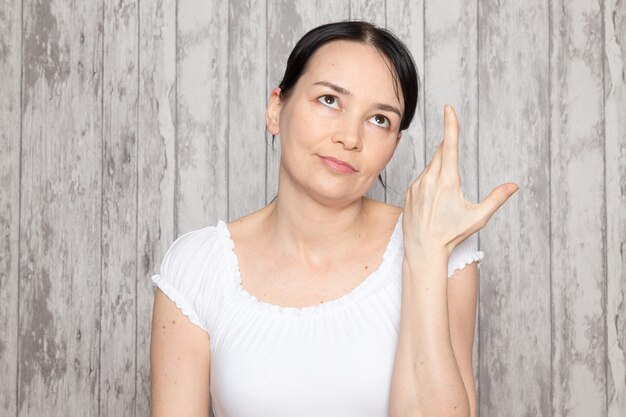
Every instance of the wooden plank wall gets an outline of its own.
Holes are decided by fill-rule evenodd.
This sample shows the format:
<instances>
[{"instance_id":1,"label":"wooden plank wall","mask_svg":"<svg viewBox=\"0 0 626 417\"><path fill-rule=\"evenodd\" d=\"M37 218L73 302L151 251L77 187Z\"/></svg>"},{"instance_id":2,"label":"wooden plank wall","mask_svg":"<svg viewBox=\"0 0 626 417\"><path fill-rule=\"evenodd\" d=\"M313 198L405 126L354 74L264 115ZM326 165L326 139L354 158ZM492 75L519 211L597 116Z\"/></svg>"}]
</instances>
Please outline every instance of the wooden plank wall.
<instances>
[{"instance_id":1,"label":"wooden plank wall","mask_svg":"<svg viewBox=\"0 0 626 417\"><path fill-rule=\"evenodd\" d=\"M522 187L480 233L480 249L487 254L480 271L480 293L474 361L481 416L625 416L626 404L626 8L622 0L476 1L444 0L229 0L81 2L18 0L1 2L0 21L0 247L0 416L149 415L149 344L153 287L150 279L174 238L191 229L237 218L268 204L276 195L280 143L264 131L264 109L272 88L279 83L289 51L308 29L333 20L365 19L392 30L409 45L419 69L422 89L416 117L382 176L388 188L377 182L367 195L401 206L406 188L429 160L440 139L443 103L454 104L461 122L460 165L465 197L481 202L493 187L510 180Z\"/></svg>"},{"instance_id":2,"label":"wooden plank wall","mask_svg":"<svg viewBox=\"0 0 626 417\"><path fill-rule=\"evenodd\" d=\"M514 178L522 192L491 220L491 231L480 232L480 246L486 250L490 248L499 259L480 273L480 356L479 360L481 392L480 403L483 416L509 415L550 416L561 387L551 383L551 342L559 344L550 319L551 269L550 231L551 219L550 137L549 78L550 19L547 2L532 0L527 2L509 2L499 6L497 1L479 2L478 21L478 64L479 186L482 196L497 183L497 178Z\"/></svg>"}]
</instances>

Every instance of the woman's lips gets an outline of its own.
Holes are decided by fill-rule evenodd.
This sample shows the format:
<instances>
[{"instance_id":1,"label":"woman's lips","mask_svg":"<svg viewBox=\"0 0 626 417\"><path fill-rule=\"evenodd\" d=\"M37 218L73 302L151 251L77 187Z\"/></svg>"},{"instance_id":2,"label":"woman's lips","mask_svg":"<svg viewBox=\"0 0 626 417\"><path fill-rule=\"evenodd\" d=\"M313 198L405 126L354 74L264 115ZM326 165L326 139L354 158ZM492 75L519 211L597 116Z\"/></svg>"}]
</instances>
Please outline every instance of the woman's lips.
<instances>
[{"instance_id":1,"label":"woman's lips","mask_svg":"<svg viewBox=\"0 0 626 417\"><path fill-rule=\"evenodd\" d=\"M321 160L328 166L340 172L347 173L353 173L358 171L352 167L348 162L342 161L332 157L324 156L320 156Z\"/></svg>"}]
</instances>

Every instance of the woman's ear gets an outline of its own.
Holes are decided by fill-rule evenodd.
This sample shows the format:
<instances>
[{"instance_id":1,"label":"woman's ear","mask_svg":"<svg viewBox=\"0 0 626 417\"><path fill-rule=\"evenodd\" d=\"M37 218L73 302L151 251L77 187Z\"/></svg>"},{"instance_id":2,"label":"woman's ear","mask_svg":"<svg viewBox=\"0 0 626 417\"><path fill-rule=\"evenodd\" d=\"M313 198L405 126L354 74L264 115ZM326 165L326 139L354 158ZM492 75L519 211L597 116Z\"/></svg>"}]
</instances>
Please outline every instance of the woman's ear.
<instances>
[{"instance_id":1,"label":"woman's ear","mask_svg":"<svg viewBox=\"0 0 626 417\"><path fill-rule=\"evenodd\" d=\"M402 136L402 132L399 132L397 138L396 146L397 145L398 145L400 140Z\"/></svg>"},{"instance_id":2,"label":"woman's ear","mask_svg":"<svg viewBox=\"0 0 626 417\"><path fill-rule=\"evenodd\" d=\"M282 105L282 100L280 96L281 91L280 87L276 87L272 90L266 110L266 122L267 130L273 135L279 134L279 120L280 112Z\"/></svg>"}]
</instances>

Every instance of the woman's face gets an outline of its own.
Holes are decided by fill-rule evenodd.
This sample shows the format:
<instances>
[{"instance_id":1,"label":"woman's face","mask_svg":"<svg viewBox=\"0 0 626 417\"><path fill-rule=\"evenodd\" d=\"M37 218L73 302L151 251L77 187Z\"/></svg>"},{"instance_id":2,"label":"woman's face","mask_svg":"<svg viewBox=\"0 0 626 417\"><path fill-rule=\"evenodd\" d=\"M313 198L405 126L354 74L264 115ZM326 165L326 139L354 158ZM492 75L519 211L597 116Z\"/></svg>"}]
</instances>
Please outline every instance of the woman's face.
<instances>
[{"instance_id":1,"label":"woman's face","mask_svg":"<svg viewBox=\"0 0 626 417\"><path fill-rule=\"evenodd\" d=\"M400 138L399 128L404 108L401 91L395 94L393 79L385 57L371 46L360 42L339 40L329 42L318 49L310 59L308 70L303 73L293 89L291 96L282 102L278 96L279 88L274 88L267 110L266 119L269 132L280 135L281 151L281 181L289 181L284 186L303 188L310 194L314 194L319 200L348 202L361 198L371 186L391 158ZM339 167L323 157L328 157L347 162L354 170Z\"/></svg>"}]
</instances>

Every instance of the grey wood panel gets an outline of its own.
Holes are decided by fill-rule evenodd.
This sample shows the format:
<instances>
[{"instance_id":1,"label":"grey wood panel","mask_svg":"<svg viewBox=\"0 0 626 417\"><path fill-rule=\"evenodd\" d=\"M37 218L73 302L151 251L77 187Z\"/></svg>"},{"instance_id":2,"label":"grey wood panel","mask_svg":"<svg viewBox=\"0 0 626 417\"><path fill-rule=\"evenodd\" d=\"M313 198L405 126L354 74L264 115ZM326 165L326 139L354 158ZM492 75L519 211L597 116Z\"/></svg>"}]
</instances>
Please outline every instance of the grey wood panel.
<instances>
[{"instance_id":1,"label":"grey wood panel","mask_svg":"<svg viewBox=\"0 0 626 417\"><path fill-rule=\"evenodd\" d=\"M552 334L552 416L577 416L606 415L605 336L605 276L603 238L604 214L604 168L602 46L602 16L599 2L553 0L550 62L551 120L550 167L551 197L552 325L554 330Z\"/></svg>"},{"instance_id":2,"label":"grey wood panel","mask_svg":"<svg viewBox=\"0 0 626 417\"><path fill-rule=\"evenodd\" d=\"M427 81L424 90L424 98L426 163L430 162L432 156L443 137L443 109L445 104L450 104L455 108L460 126L458 150L459 154L459 169L464 197L469 201L478 202L478 82L477 41L477 2L458 0L427 0L424 6L424 77ZM472 358L477 397L480 395L478 382L480 378L479 354L480 340L480 318L477 314Z\"/></svg>"},{"instance_id":3,"label":"grey wood panel","mask_svg":"<svg viewBox=\"0 0 626 417\"><path fill-rule=\"evenodd\" d=\"M349 0L349 20L366 20L380 27L386 27L386 0ZM371 198L381 201L385 201L386 195L385 190L379 180L377 178L365 195ZM385 184L387 180L386 168L381 171L380 176Z\"/></svg>"},{"instance_id":4,"label":"grey wood panel","mask_svg":"<svg viewBox=\"0 0 626 417\"><path fill-rule=\"evenodd\" d=\"M103 7L101 2L82 2L71 4L61 1L40 2L23 1L23 108L20 255L20 277L18 385L18 414L22 416L37 416L98 415L99 368L106 365L99 362L100 326L101 230L102 88Z\"/></svg>"},{"instance_id":5,"label":"grey wood panel","mask_svg":"<svg viewBox=\"0 0 626 417\"><path fill-rule=\"evenodd\" d=\"M386 27L386 0L349 0L349 20L365 20L381 27Z\"/></svg>"},{"instance_id":6,"label":"grey wood panel","mask_svg":"<svg viewBox=\"0 0 626 417\"><path fill-rule=\"evenodd\" d=\"M233 128L228 119L229 88L233 88L228 80L228 53L246 58L244 50L233 52L228 43L233 32L228 23L228 2L196 0L178 2L177 19L177 160L177 212L176 217L177 235L216 222L217 218L225 219L227 215L228 183L233 177L227 177L228 146L227 142L229 126ZM249 167L244 165L238 169L247 172ZM250 138L241 139L244 146ZM254 35L243 39L257 39ZM243 72L243 77L247 76L247 67ZM246 107L238 106L237 111ZM241 154L236 150L235 155Z\"/></svg>"},{"instance_id":7,"label":"grey wood panel","mask_svg":"<svg viewBox=\"0 0 626 417\"><path fill-rule=\"evenodd\" d=\"M606 166L606 244L602 249L606 250L607 263L606 268L607 287L606 302L607 350L607 411L609 417L622 417L626 412L626 74L626 8L623 1L615 0L608 0L603 3L604 43L604 124L605 142L604 147Z\"/></svg>"},{"instance_id":8,"label":"grey wood panel","mask_svg":"<svg viewBox=\"0 0 626 417\"><path fill-rule=\"evenodd\" d=\"M298 40L310 30L322 24L338 20L347 19L349 2L338 2L331 0L295 0L267 0L267 74L265 100L264 105L267 106L272 89L281 83L289 54ZM276 136L273 150L271 134L265 129L267 164L266 193L266 204L270 203L278 193L278 181L280 162L280 135ZM262 114L264 126L265 126L265 108Z\"/></svg>"},{"instance_id":9,"label":"grey wood panel","mask_svg":"<svg viewBox=\"0 0 626 417\"><path fill-rule=\"evenodd\" d=\"M266 100L266 65L267 60L266 43L267 30L266 1L238 0L231 0L229 4L228 25L229 38L228 45L229 54L228 61L228 83L229 87L228 112L229 129L228 134L228 219L236 219L264 207L266 199L266 171L265 120L264 115Z\"/></svg>"},{"instance_id":10,"label":"grey wood panel","mask_svg":"<svg viewBox=\"0 0 626 417\"><path fill-rule=\"evenodd\" d=\"M102 179L102 275L100 300L100 416L131 416L135 413L136 337L136 285L137 263L136 251L137 243L137 138L138 60L138 0L125 0L104 3L103 94L102 124L103 128Z\"/></svg>"},{"instance_id":11,"label":"grey wood panel","mask_svg":"<svg viewBox=\"0 0 626 417\"><path fill-rule=\"evenodd\" d=\"M3 234L0 240L0 372L3 382L0 386L0 416L16 415L17 346L18 320L19 228L20 172L21 88L20 82L22 57L21 52L21 3L14 2L4 5L0 13L0 80L14 80L14 82L0 82L0 162L0 228Z\"/></svg>"},{"instance_id":12,"label":"grey wood panel","mask_svg":"<svg viewBox=\"0 0 626 417\"><path fill-rule=\"evenodd\" d=\"M385 183L387 187L385 194L385 202L403 207L405 194L411 182L419 175L426 165L424 138L424 81L424 5L423 0L386 0L386 27L399 37L407 46L412 54L418 71L419 83L419 95L415 115L409 127L403 132L402 137L391 160L385 169Z\"/></svg>"},{"instance_id":13,"label":"grey wood panel","mask_svg":"<svg viewBox=\"0 0 626 417\"><path fill-rule=\"evenodd\" d=\"M492 218L481 234L481 248L495 258L481 267L480 280L480 416L546 416L551 414L550 381L550 347L551 343L550 308L549 161L549 12L547 2L505 2L481 0L478 5L478 44L479 148L479 200L483 200L494 187L506 182L516 182L521 188Z\"/></svg>"},{"instance_id":14,"label":"grey wood panel","mask_svg":"<svg viewBox=\"0 0 626 417\"><path fill-rule=\"evenodd\" d=\"M137 189L137 244L136 259L138 270L137 281L136 380L135 413L137 417L150 415L150 373L149 352L154 287L150 278L152 274L159 272L160 264L167 249L175 239L174 206L175 169L176 77L176 1L139 2L140 29L139 62L139 91L137 141L137 160L138 166Z\"/></svg>"}]
</instances>

